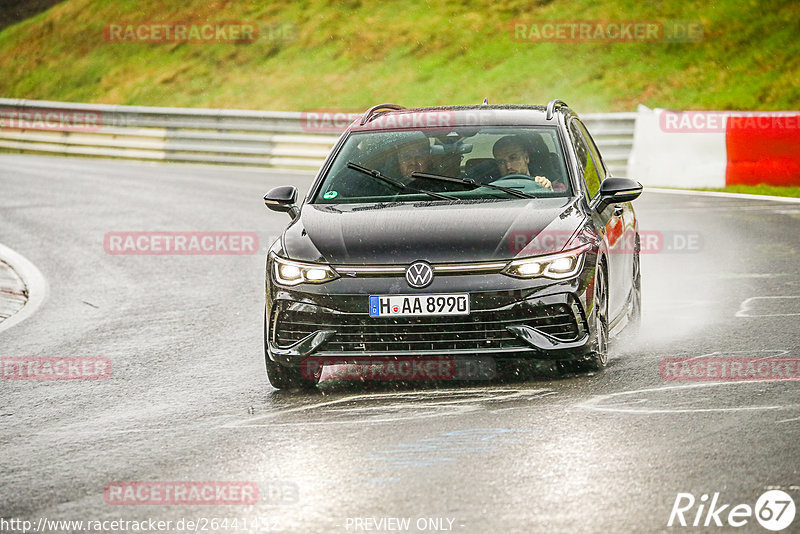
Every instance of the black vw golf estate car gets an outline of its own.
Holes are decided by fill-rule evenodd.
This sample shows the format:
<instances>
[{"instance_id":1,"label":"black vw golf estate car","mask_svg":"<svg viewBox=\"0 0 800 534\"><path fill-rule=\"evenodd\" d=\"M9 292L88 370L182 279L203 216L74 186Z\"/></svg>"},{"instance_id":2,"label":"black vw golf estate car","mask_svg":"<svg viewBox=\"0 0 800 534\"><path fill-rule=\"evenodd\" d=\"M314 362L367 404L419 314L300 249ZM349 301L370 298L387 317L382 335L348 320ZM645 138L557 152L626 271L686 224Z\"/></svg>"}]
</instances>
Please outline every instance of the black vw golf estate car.
<instances>
[{"instance_id":1,"label":"black vw golf estate car","mask_svg":"<svg viewBox=\"0 0 800 534\"><path fill-rule=\"evenodd\" d=\"M640 313L639 229L631 201L639 196L643 186L633 180L611 177L592 138L578 116L560 99L543 106L488 105L407 109L391 104L374 106L348 127L327 157L303 202L297 203L297 190L290 185L273 189L263 198L270 209L288 213L292 221L268 252L266 267L265 349L268 379L277 388L314 386L325 364L356 362L366 357L389 358L490 357L499 362L529 358L571 360L597 370L608 362L608 340L630 324L638 324ZM302 366L309 357L323 365Z\"/></svg>"}]
</instances>

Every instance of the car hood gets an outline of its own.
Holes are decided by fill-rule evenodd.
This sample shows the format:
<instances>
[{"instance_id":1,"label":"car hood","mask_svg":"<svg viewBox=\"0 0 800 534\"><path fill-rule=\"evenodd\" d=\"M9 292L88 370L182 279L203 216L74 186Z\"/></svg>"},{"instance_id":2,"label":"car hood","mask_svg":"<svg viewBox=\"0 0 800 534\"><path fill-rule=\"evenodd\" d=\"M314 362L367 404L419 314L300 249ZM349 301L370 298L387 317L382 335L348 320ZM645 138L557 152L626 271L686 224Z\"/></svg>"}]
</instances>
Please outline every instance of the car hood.
<instances>
[{"instance_id":1,"label":"car hood","mask_svg":"<svg viewBox=\"0 0 800 534\"><path fill-rule=\"evenodd\" d=\"M283 236L283 252L291 259L336 264L406 264L419 260L437 263L490 261L560 251L586 218L576 204L577 198L560 198L480 201L450 203L432 202L381 204L326 205L310 204L304 205L300 216L287 228ZM541 242L533 248L524 246L537 236Z\"/></svg>"}]
</instances>

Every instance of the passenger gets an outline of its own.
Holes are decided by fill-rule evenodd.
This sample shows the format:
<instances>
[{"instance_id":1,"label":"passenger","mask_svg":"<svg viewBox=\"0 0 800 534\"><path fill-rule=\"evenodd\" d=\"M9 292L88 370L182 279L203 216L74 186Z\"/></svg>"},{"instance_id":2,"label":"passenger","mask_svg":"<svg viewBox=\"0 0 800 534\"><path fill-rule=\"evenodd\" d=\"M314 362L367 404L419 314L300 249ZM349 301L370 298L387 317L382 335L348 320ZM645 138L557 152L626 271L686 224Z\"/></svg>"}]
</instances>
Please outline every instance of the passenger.
<instances>
[{"instance_id":1,"label":"passenger","mask_svg":"<svg viewBox=\"0 0 800 534\"><path fill-rule=\"evenodd\" d=\"M415 135L402 144L397 149L397 157L401 178L406 184L415 179L410 175L414 172L429 172L430 158L430 146L427 137L420 133L419 136Z\"/></svg>"},{"instance_id":2,"label":"passenger","mask_svg":"<svg viewBox=\"0 0 800 534\"><path fill-rule=\"evenodd\" d=\"M463 187L443 182L415 178L411 175L415 172L424 172L436 174L434 160L432 155L428 138L420 132L416 132L406 139L396 147L396 155L399 172L396 177L409 187L419 189L435 192L464 191Z\"/></svg>"}]
</instances>

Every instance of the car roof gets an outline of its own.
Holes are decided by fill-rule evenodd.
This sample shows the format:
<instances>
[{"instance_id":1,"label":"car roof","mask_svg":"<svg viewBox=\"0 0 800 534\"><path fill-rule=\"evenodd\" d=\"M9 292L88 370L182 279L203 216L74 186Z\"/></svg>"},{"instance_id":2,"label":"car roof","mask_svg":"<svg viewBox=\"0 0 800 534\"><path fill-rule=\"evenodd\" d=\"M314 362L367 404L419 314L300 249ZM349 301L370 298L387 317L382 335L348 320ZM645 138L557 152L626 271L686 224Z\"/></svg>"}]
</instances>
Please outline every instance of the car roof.
<instances>
[{"instance_id":1,"label":"car roof","mask_svg":"<svg viewBox=\"0 0 800 534\"><path fill-rule=\"evenodd\" d=\"M362 117L357 119L347 128L352 131L364 131L431 128L442 128L460 126L553 126L557 124L555 118L548 120L546 116L546 107L537 105L505 105L494 105L444 106L389 110L380 109L369 115L366 123L362 125ZM568 107L564 106L557 109L555 113L571 113Z\"/></svg>"}]
</instances>

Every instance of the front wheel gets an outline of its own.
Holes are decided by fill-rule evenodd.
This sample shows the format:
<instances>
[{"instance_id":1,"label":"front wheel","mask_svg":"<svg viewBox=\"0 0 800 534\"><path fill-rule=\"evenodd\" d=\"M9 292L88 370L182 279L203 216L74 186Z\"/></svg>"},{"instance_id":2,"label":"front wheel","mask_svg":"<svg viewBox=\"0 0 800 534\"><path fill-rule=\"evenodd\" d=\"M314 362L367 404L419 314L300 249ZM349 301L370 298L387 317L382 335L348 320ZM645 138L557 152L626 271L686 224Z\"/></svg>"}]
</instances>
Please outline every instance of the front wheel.
<instances>
[{"instance_id":1,"label":"front wheel","mask_svg":"<svg viewBox=\"0 0 800 534\"><path fill-rule=\"evenodd\" d=\"M638 334L640 329L642 312L641 307L641 276L639 251L637 246L633 260L633 276L632 285L631 306L628 317L629 324L626 329L629 337L634 337ZM637 240L638 243L638 235Z\"/></svg>"},{"instance_id":2,"label":"front wheel","mask_svg":"<svg viewBox=\"0 0 800 534\"><path fill-rule=\"evenodd\" d=\"M594 319L593 323L594 329L594 350L589 356L585 363L588 370L599 370L607 366L608 358L608 293L605 270L599 264L595 274L594 293Z\"/></svg>"},{"instance_id":3,"label":"front wheel","mask_svg":"<svg viewBox=\"0 0 800 534\"><path fill-rule=\"evenodd\" d=\"M562 375L602 370L608 363L608 325L607 314L608 306L606 276L602 265L598 265L594 280L593 303L594 311L591 315L594 334L592 341L593 349L590 354L577 359L555 361L556 369Z\"/></svg>"}]
</instances>

